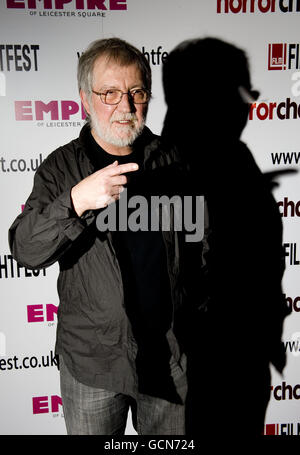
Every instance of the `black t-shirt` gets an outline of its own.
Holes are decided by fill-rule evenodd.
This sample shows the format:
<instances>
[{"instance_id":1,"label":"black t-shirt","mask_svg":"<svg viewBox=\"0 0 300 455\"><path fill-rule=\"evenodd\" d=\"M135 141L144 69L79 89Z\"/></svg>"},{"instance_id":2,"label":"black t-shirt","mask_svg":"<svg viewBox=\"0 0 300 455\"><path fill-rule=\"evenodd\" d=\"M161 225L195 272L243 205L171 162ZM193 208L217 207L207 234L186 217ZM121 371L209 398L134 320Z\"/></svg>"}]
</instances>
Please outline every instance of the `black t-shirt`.
<instances>
[{"instance_id":1,"label":"black t-shirt","mask_svg":"<svg viewBox=\"0 0 300 455\"><path fill-rule=\"evenodd\" d=\"M131 322L139 350L138 357L138 364L145 366L154 362L157 366L171 356L165 340L165 335L171 324L172 309L169 277L167 267L166 249L161 231L132 231L128 230L112 232L113 243L121 269L124 288L125 304L128 316ZM131 154L123 156L112 155L106 152L97 144L92 135L90 135L89 155L96 169L105 167L117 160L119 164L134 162L139 164L139 171L128 174L127 193L127 199L134 195L142 195L148 199L151 192L148 181L146 190L144 186L143 150L134 148ZM131 211L128 207L128 216Z\"/></svg>"}]
</instances>

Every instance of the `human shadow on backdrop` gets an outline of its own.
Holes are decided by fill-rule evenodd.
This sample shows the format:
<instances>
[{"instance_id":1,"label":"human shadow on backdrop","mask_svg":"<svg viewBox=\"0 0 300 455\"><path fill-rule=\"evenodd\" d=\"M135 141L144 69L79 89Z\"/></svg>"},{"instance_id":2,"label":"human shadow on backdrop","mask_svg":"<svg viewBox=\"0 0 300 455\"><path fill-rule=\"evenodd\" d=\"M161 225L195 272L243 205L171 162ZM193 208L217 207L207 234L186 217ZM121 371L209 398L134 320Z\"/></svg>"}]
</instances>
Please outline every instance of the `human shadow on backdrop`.
<instances>
[{"instance_id":1,"label":"human shadow on backdrop","mask_svg":"<svg viewBox=\"0 0 300 455\"><path fill-rule=\"evenodd\" d=\"M188 359L187 434L207 436L217 434L228 436L255 436L262 433L266 409L270 398L270 363L281 373L286 361L281 341L283 322L288 312L283 296L281 282L285 267L282 243L282 223L276 202L272 195L272 182L261 172L248 148L239 138L247 122L250 103L259 96L252 88L247 57L244 51L219 39L205 38L186 41L177 46L170 54L163 68L163 81L167 110L162 133L163 139L177 148L182 159L188 168L188 192L205 195L208 212L206 236L208 251L202 246L191 243L185 245L185 285L189 303L189 320L185 336ZM201 265L201 255L205 258Z\"/></svg>"}]
</instances>

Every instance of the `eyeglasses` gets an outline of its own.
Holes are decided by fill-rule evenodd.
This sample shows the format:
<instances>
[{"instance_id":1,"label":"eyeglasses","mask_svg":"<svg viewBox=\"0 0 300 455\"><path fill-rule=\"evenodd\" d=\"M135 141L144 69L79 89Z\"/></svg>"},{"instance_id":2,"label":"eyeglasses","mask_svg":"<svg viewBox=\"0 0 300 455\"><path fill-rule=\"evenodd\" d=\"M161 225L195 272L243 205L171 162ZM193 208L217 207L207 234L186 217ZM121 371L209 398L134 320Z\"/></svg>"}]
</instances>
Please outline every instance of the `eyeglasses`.
<instances>
[{"instance_id":1,"label":"eyeglasses","mask_svg":"<svg viewBox=\"0 0 300 455\"><path fill-rule=\"evenodd\" d=\"M91 91L100 97L101 101L105 104L112 105L116 105L120 103L124 94L126 94L134 104L144 104L148 102L151 96L151 92L145 89L138 88L140 89L134 89L127 92L123 92L117 89L110 89L103 92L97 92L93 90Z\"/></svg>"}]
</instances>

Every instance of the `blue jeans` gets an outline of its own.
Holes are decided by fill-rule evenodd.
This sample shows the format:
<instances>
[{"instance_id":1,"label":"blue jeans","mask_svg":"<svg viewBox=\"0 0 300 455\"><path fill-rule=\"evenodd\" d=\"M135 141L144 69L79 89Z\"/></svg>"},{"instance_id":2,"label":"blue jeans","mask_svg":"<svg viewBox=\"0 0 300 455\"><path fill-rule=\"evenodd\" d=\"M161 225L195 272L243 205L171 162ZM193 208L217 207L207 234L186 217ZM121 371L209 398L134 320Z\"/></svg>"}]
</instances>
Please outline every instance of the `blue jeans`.
<instances>
[{"instance_id":1,"label":"blue jeans","mask_svg":"<svg viewBox=\"0 0 300 455\"><path fill-rule=\"evenodd\" d=\"M143 394L139 394L136 400L126 395L88 386L78 382L69 372L61 355L60 358L60 375L61 391L66 428L69 435L124 435L129 409L131 409L134 428L139 435L185 435L185 405L170 402L166 400ZM183 371L174 361L171 365L171 372L178 394L182 399L184 404L187 390L186 382L185 361Z\"/></svg>"}]
</instances>

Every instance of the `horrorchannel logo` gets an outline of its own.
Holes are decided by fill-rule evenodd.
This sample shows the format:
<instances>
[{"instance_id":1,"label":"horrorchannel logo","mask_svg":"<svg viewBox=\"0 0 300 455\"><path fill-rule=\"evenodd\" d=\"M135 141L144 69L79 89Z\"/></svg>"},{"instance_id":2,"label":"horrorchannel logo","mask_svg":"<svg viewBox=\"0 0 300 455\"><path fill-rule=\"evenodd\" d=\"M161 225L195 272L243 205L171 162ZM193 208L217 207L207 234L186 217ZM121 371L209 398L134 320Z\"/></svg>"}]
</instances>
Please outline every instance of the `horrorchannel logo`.
<instances>
[{"instance_id":1,"label":"horrorchannel logo","mask_svg":"<svg viewBox=\"0 0 300 455\"><path fill-rule=\"evenodd\" d=\"M284 380L282 383L277 385L278 386L271 386L271 395L276 401L293 400L299 400L300 398L300 384L294 384L296 385L287 384Z\"/></svg>"},{"instance_id":2,"label":"horrorchannel logo","mask_svg":"<svg viewBox=\"0 0 300 455\"><path fill-rule=\"evenodd\" d=\"M300 0L217 0L217 14L225 13L226 14L231 13L235 14L242 13L267 13L276 13L274 12L287 13L300 12Z\"/></svg>"},{"instance_id":3,"label":"horrorchannel logo","mask_svg":"<svg viewBox=\"0 0 300 455\"><path fill-rule=\"evenodd\" d=\"M293 297L287 296L284 294L285 299L288 307L291 311L292 312L296 313L300 313L300 296ZM300 349L300 344L299 347Z\"/></svg>"},{"instance_id":4,"label":"horrorchannel logo","mask_svg":"<svg viewBox=\"0 0 300 455\"><path fill-rule=\"evenodd\" d=\"M289 97L287 97L286 100L279 102L255 102L250 105L249 116L249 120L259 120L263 121L268 120L296 120L300 118L300 104L298 104ZM297 83L299 86L299 81Z\"/></svg>"},{"instance_id":5,"label":"horrorchannel logo","mask_svg":"<svg viewBox=\"0 0 300 455\"><path fill-rule=\"evenodd\" d=\"M291 200L287 197L284 197L283 200L278 201L277 204L279 208L281 216L284 217L300 217L300 200L296 202L296 201ZM300 159L300 152L299 154L299 161Z\"/></svg>"},{"instance_id":6,"label":"horrorchannel logo","mask_svg":"<svg viewBox=\"0 0 300 455\"><path fill-rule=\"evenodd\" d=\"M135 195L128 198L127 190L124 189L117 204L110 204L98 214L96 223L98 230L102 232L111 231L130 231L134 232L139 231L181 231L185 233L185 240L188 242L199 242L203 239L204 233L204 196L186 196L182 197L175 195L170 198L165 195L147 198L141 195Z\"/></svg>"}]
</instances>

